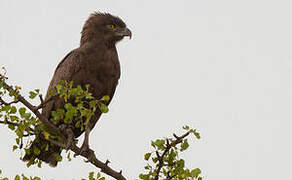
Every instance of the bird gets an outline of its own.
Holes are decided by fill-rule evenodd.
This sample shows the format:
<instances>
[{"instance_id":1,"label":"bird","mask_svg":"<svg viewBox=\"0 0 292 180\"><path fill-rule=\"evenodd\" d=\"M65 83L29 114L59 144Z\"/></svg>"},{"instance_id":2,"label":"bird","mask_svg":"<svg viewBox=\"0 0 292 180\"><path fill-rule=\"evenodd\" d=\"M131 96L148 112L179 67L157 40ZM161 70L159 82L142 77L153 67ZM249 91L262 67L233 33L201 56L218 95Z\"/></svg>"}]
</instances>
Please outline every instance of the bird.
<instances>
[{"instance_id":1,"label":"bird","mask_svg":"<svg viewBox=\"0 0 292 180\"><path fill-rule=\"evenodd\" d=\"M121 74L120 64L116 47L117 43L127 36L131 39L132 35L131 30L126 25L122 19L109 13L97 12L93 12L89 17L82 28L80 44L78 48L74 49L63 58L57 66L48 88L45 100L49 98L49 92L55 88L59 81L73 81L75 87L79 85L84 88L86 84L90 85L89 91L95 99L99 99L105 96L109 96L110 100L107 104L109 104L113 97ZM45 147L49 142L41 135L36 135L36 137L26 152L22 160L32 162L37 159L47 163L52 167L56 167L58 163L57 156L59 156L62 150L59 146L51 144L49 147ZM64 110L64 99L59 97L53 101L48 102L42 110L42 115L48 119L50 119L52 110L53 112L60 108ZM95 125L99 119L102 113L97 110L89 123L89 129L91 130ZM80 128L73 129L75 138L79 137L85 130L81 131ZM40 152L36 153L31 153L37 148Z\"/></svg>"}]
</instances>

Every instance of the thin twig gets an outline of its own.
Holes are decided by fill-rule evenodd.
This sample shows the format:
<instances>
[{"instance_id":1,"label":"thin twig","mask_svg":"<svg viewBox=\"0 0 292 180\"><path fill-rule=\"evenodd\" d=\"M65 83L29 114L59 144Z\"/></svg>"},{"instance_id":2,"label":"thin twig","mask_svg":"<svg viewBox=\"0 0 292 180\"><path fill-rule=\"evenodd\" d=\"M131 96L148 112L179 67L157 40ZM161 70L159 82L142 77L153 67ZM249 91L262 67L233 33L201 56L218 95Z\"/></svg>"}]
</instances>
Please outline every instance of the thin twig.
<instances>
[{"instance_id":1,"label":"thin twig","mask_svg":"<svg viewBox=\"0 0 292 180\"><path fill-rule=\"evenodd\" d=\"M40 99L42 105L44 102L42 95L43 94L39 94L39 97Z\"/></svg>"},{"instance_id":2,"label":"thin twig","mask_svg":"<svg viewBox=\"0 0 292 180\"><path fill-rule=\"evenodd\" d=\"M20 126L18 125L20 124L16 123L10 121L4 120L6 121L0 121L0 124L6 124L16 126ZM25 137L30 136L35 134L33 133L34 131L35 130L30 127L28 127L28 130L31 132L28 132L32 134L24 134L23 136Z\"/></svg>"},{"instance_id":3,"label":"thin twig","mask_svg":"<svg viewBox=\"0 0 292 180\"><path fill-rule=\"evenodd\" d=\"M170 176L170 172L168 170L167 175L167 176L165 180L169 180L173 179L176 175L177 174Z\"/></svg>"},{"instance_id":4,"label":"thin twig","mask_svg":"<svg viewBox=\"0 0 292 180\"><path fill-rule=\"evenodd\" d=\"M46 106L46 104L55 99L56 99L57 96L50 96L45 102L43 99L41 94L39 95L41 103L37 106L34 107L36 111L37 110L41 109Z\"/></svg>"},{"instance_id":5,"label":"thin twig","mask_svg":"<svg viewBox=\"0 0 292 180\"><path fill-rule=\"evenodd\" d=\"M20 102L18 101L20 100L15 100L8 103L5 101L0 97L0 104L7 105L5 106L10 105L16 103Z\"/></svg>"},{"instance_id":6,"label":"thin twig","mask_svg":"<svg viewBox=\"0 0 292 180\"><path fill-rule=\"evenodd\" d=\"M164 151L161 156L157 155L158 161L159 161L158 166L154 180L158 180L159 179L159 175L162 167L163 167L164 163L163 162L164 156L168 153L171 148L176 146L178 144L182 142L182 140L190 134L190 132L187 132L181 136L178 136L175 134L172 135L177 139L171 143L170 144L168 138L167 140L166 149Z\"/></svg>"}]
</instances>

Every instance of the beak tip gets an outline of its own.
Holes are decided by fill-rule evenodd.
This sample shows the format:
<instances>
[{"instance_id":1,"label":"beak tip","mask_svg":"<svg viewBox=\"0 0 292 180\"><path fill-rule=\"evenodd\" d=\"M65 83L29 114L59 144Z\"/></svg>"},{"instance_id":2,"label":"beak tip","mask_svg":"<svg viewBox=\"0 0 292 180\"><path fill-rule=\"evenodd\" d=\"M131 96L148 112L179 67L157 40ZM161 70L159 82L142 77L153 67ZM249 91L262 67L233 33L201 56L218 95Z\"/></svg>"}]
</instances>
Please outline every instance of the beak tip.
<instances>
[{"instance_id":1,"label":"beak tip","mask_svg":"<svg viewBox=\"0 0 292 180\"><path fill-rule=\"evenodd\" d=\"M129 40L130 39L132 38L132 34L131 30L127 28L129 36Z\"/></svg>"}]
</instances>

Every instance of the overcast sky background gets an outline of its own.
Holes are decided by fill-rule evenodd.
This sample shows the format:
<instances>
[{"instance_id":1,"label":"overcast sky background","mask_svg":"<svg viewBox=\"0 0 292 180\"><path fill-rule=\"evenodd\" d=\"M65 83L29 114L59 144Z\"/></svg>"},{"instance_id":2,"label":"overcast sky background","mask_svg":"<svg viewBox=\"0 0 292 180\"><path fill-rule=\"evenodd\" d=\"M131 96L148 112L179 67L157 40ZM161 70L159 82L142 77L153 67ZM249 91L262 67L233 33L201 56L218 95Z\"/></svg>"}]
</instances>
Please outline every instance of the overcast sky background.
<instances>
[{"instance_id":1,"label":"overcast sky background","mask_svg":"<svg viewBox=\"0 0 292 180\"><path fill-rule=\"evenodd\" d=\"M186 124L199 129L202 139L192 143L189 151L183 153L189 168L201 167L205 179L243 180L250 179L291 179L292 146L291 142L292 96L292 20L291 1L280 0L276 1L268 0L204 0L158 1L154 0L124 1L113 0L71 1L52 0L48 1L30 1L0 0L0 66L5 66L8 72L9 82L22 87L22 92L28 94L29 90L38 88L45 93L55 68L61 59L72 49L78 47L81 29L85 21L93 11L109 12L122 18L133 32L131 41L127 38L117 45L122 71L120 82L108 114L103 116L91 134L91 146L101 160L111 160L110 166L117 170L122 169L125 176L129 179L137 178L145 164L143 158L144 153L150 150L150 140L161 137L168 136L173 132L181 133L180 128ZM40 176L45 179L78 179L88 176L88 172L96 170L92 165L84 163L82 158L76 158L71 162L64 161L54 169L44 164L44 168L27 168L19 159L19 153L11 151L15 135L6 128L0 126L0 167L7 176L11 177L17 173Z\"/></svg>"}]
</instances>

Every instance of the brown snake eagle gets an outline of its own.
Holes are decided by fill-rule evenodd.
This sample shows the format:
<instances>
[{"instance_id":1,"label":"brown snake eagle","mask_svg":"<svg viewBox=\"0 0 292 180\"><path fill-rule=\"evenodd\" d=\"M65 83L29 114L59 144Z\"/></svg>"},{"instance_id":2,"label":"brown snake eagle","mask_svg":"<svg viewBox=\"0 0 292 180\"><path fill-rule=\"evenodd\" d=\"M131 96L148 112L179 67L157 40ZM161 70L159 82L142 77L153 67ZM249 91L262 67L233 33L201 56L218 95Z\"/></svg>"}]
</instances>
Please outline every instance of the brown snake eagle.
<instances>
[{"instance_id":1,"label":"brown snake eagle","mask_svg":"<svg viewBox=\"0 0 292 180\"><path fill-rule=\"evenodd\" d=\"M125 23L119 18L110 14L97 12L92 14L84 24L81 34L80 46L69 53L65 57L58 65L48 88L46 99L48 96L48 92L56 87L57 83L61 80L70 81L74 81L74 86L81 85L83 88L86 84L90 84L90 88L89 90L95 98L99 99L107 94L111 100L113 96L120 77L120 65L116 47L116 43L121 40L126 36L132 37L131 31L127 28ZM52 144L46 151L42 145L48 143L46 139L38 134L29 148L33 151L34 146L41 150L37 156L33 153L26 153L22 160L27 161L31 161L37 158L53 166L57 165L56 155L60 155L62 149L58 146ZM50 102L43 108L42 113L46 118L50 119L51 113L53 111L64 107L64 100L59 98ZM101 115L101 113L98 109L89 124L90 130L94 127ZM84 131L81 131L80 128L73 129L75 137L79 137ZM86 144L88 147L88 139Z\"/></svg>"}]
</instances>

